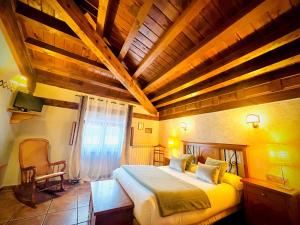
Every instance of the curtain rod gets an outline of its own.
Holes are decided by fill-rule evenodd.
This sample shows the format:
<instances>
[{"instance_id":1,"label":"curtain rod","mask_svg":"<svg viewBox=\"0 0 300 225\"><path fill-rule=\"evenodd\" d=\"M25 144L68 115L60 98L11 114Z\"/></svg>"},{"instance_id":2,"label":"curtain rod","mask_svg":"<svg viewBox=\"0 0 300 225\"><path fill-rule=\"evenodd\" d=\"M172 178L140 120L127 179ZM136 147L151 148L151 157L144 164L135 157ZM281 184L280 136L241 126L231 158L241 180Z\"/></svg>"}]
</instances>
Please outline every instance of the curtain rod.
<instances>
[{"instance_id":1,"label":"curtain rod","mask_svg":"<svg viewBox=\"0 0 300 225\"><path fill-rule=\"evenodd\" d=\"M88 97L90 99L96 99L94 97L90 97L87 95L77 95L77 94L74 96L79 97ZM104 99L99 98L96 100L100 101L104 101ZM112 100L111 103L116 104L117 104L117 102ZM125 105L125 103L118 103L121 105ZM111 100L106 100L106 102L109 102ZM136 107L134 105L131 106ZM132 104L127 104L130 105Z\"/></svg>"}]
</instances>

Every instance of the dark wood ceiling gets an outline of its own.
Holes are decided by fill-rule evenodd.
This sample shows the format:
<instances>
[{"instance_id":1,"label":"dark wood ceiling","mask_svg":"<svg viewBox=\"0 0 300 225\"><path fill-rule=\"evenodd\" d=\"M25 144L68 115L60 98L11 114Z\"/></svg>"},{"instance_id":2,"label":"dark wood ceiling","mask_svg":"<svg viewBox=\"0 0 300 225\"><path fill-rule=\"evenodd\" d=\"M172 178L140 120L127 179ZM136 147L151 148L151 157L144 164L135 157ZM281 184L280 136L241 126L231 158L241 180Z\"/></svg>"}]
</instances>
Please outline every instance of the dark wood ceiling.
<instances>
[{"instance_id":1,"label":"dark wood ceiling","mask_svg":"<svg viewBox=\"0 0 300 225\"><path fill-rule=\"evenodd\" d=\"M100 11L106 15L102 24L101 34L113 53L117 57L160 113L161 118L168 118L222 109L254 97L293 90L296 94L286 95L292 97L299 95L300 49L300 11L299 0L152 0L100 0L101 6L97 0L75 0L82 12L82 19L87 19L92 27L97 27ZM29 55L30 63L35 72L38 82L103 96L119 98L128 101L135 101L134 97L119 81L117 76L108 70L104 64L67 24L63 15L53 8L49 0L16 0L14 12L23 42ZM292 76L294 80L291 84L283 86ZM251 94L246 91L252 88L256 90ZM273 88L274 82L280 87ZM279 99L272 95L271 99Z\"/></svg>"}]
</instances>

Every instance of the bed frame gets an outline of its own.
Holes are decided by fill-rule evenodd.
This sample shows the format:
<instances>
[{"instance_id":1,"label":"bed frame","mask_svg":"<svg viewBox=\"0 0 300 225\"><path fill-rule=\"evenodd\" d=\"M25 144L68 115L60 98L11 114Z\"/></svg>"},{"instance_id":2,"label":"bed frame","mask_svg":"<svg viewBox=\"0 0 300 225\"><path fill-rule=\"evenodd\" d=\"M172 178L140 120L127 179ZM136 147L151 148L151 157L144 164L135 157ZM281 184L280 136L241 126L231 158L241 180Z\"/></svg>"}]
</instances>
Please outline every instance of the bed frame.
<instances>
[{"instance_id":1,"label":"bed frame","mask_svg":"<svg viewBox=\"0 0 300 225\"><path fill-rule=\"evenodd\" d=\"M183 145L183 154L190 154L194 155L194 159L193 163L199 163L197 162L205 163L206 158L209 157L226 161L228 162L227 172L231 173L236 174L242 177L248 177L247 155L246 153L247 145L228 144L220 143L206 143L196 142L182 141ZM217 214L216 214L205 220L195 224L190 225L210 225L240 210L242 206L242 202L241 204L225 210ZM134 217L134 221L133 225L139 225L139 224Z\"/></svg>"},{"instance_id":2,"label":"bed frame","mask_svg":"<svg viewBox=\"0 0 300 225\"><path fill-rule=\"evenodd\" d=\"M199 163L197 162L205 163L207 157L211 157L211 158L223 160L228 162L227 172L232 173L238 175L242 177L248 177L247 155L246 153L247 145L228 144L220 143L207 143L193 142L183 141L183 153L190 154L194 155L194 163Z\"/></svg>"}]
</instances>

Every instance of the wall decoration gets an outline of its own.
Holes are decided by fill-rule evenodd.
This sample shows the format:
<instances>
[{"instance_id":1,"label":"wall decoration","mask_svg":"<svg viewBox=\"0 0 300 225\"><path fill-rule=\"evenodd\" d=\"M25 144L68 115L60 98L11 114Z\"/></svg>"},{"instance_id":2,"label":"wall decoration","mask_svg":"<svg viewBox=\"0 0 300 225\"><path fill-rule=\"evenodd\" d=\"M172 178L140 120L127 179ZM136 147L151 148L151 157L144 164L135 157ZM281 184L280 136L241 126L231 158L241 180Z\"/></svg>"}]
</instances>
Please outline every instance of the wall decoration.
<instances>
[{"instance_id":1,"label":"wall decoration","mask_svg":"<svg viewBox=\"0 0 300 225\"><path fill-rule=\"evenodd\" d=\"M138 130L143 130L144 128L144 123L139 122L138 125Z\"/></svg>"},{"instance_id":2,"label":"wall decoration","mask_svg":"<svg viewBox=\"0 0 300 225\"><path fill-rule=\"evenodd\" d=\"M69 145L73 145L75 136L75 132L77 123L74 121L72 124L71 132L69 140Z\"/></svg>"},{"instance_id":3,"label":"wall decoration","mask_svg":"<svg viewBox=\"0 0 300 225\"><path fill-rule=\"evenodd\" d=\"M145 128L145 133L152 133L152 128Z\"/></svg>"}]
</instances>

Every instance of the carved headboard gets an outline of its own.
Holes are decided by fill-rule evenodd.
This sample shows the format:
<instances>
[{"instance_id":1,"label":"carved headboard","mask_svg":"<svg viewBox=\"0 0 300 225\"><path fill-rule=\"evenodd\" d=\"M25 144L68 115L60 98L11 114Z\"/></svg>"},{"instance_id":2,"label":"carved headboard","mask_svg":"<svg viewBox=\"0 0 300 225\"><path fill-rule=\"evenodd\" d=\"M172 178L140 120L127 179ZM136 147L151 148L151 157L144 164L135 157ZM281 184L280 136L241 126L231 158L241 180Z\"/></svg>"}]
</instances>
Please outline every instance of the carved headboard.
<instances>
[{"instance_id":1,"label":"carved headboard","mask_svg":"<svg viewBox=\"0 0 300 225\"><path fill-rule=\"evenodd\" d=\"M183 152L189 154L193 154L195 158L194 163L199 163L197 162L205 163L207 157L223 160L228 162L227 172L236 174L242 177L248 177L248 173L247 158L246 151L247 145L228 144L218 143L205 143L195 142L183 141Z\"/></svg>"}]
</instances>

